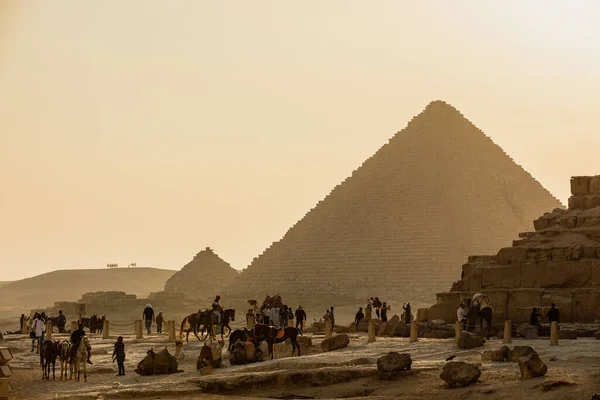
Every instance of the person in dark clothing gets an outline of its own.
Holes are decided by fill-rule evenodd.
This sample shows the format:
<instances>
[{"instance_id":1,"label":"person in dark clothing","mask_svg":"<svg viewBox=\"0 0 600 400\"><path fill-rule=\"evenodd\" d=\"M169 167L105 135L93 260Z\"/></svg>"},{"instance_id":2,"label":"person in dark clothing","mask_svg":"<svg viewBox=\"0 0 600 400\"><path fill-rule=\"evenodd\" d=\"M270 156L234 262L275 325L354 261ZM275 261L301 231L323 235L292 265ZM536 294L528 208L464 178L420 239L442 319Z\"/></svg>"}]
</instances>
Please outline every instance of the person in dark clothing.
<instances>
[{"instance_id":1,"label":"person in dark clothing","mask_svg":"<svg viewBox=\"0 0 600 400\"><path fill-rule=\"evenodd\" d=\"M331 326L333 330L335 326L334 308L332 305L330 308L329 317L331 321Z\"/></svg>"},{"instance_id":2,"label":"person in dark clothing","mask_svg":"<svg viewBox=\"0 0 600 400\"><path fill-rule=\"evenodd\" d=\"M379 298L378 297L374 297L376 298L373 301L373 307L375 310L377 318L380 318L380 309L382 305L382 304Z\"/></svg>"},{"instance_id":3,"label":"person in dark clothing","mask_svg":"<svg viewBox=\"0 0 600 400\"><path fill-rule=\"evenodd\" d=\"M559 323L560 321L560 315L559 311L554 303L551 303L551 307L546 316L547 317L550 323L555 322Z\"/></svg>"},{"instance_id":4,"label":"person in dark clothing","mask_svg":"<svg viewBox=\"0 0 600 400\"><path fill-rule=\"evenodd\" d=\"M114 350L112 355L113 363L116 359L118 366L118 376L124 376L125 374L124 366L125 356L125 347L122 336L119 336L114 346Z\"/></svg>"},{"instance_id":5,"label":"person in dark clothing","mask_svg":"<svg viewBox=\"0 0 600 400\"><path fill-rule=\"evenodd\" d=\"M162 334L162 326L164 322L164 318L161 312L160 311L156 318L157 332L158 334Z\"/></svg>"},{"instance_id":6,"label":"person in dark clothing","mask_svg":"<svg viewBox=\"0 0 600 400\"><path fill-rule=\"evenodd\" d=\"M386 303L387 302L383 302L380 313L381 313L381 318L382 322L387 322L388 320L387 315L387 311L391 309L390 308Z\"/></svg>"},{"instance_id":7,"label":"person in dark clothing","mask_svg":"<svg viewBox=\"0 0 600 400\"><path fill-rule=\"evenodd\" d=\"M86 335L85 333L83 324L79 324L78 329L72 332L71 335L70 339L72 344L71 355L73 359L74 359L77 353L78 348L81 343L82 338ZM93 364L90 359L91 355L91 351L92 350L88 349L88 354L87 363L92 364Z\"/></svg>"},{"instance_id":8,"label":"person in dark clothing","mask_svg":"<svg viewBox=\"0 0 600 400\"><path fill-rule=\"evenodd\" d=\"M24 326L26 321L26 318L24 314L22 314L20 318L20 329L19 333L22 334L23 334L24 330Z\"/></svg>"},{"instance_id":9,"label":"person in dark clothing","mask_svg":"<svg viewBox=\"0 0 600 400\"><path fill-rule=\"evenodd\" d=\"M405 312L405 322L408 326L412 321L412 314L410 302L409 302L402 306Z\"/></svg>"},{"instance_id":10,"label":"person in dark clothing","mask_svg":"<svg viewBox=\"0 0 600 400\"><path fill-rule=\"evenodd\" d=\"M154 317L154 311L150 303L148 303L145 308L143 312L143 317L145 321L145 325L147 332L148 335L152 334L151 333L151 327Z\"/></svg>"},{"instance_id":11,"label":"person in dark clothing","mask_svg":"<svg viewBox=\"0 0 600 400\"><path fill-rule=\"evenodd\" d=\"M301 332L304 328L304 322L307 318L306 314L301 305L300 305L295 312L296 324L296 328L300 330Z\"/></svg>"},{"instance_id":12,"label":"person in dark clothing","mask_svg":"<svg viewBox=\"0 0 600 400\"><path fill-rule=\"evenodd\" d=\"M530 325L534 326L538 329L538 334L541 334L542 330L542 327L539 321L539 317L543 317L543 315L539 314L538 310L537 308L533 308L531 313L530 316Z\"/></svg>"},{"instance_id":13,"label":"person in dark clothing","mask_svg":"<svg viewBox=\"0 0 600 400\"><path fill-rule=\"evenodd\" d=\"M365 317L363 311L362 307L359 307L359 309L355 316L355 326L357 330L358 328L359 322Z\"/></svg>"},{"instance_id":14,"label":"person in dark clothing","mask_svg":"<svg viewBox=\"0 0 600 400\"><path fill-rule=\"evenodd\" d=\"M66 318L61 309L59 312L59 315L57 319L57 324L59 332L60 333L64 333L64 329L66 324Z\"/></svg>"}]
</instances>

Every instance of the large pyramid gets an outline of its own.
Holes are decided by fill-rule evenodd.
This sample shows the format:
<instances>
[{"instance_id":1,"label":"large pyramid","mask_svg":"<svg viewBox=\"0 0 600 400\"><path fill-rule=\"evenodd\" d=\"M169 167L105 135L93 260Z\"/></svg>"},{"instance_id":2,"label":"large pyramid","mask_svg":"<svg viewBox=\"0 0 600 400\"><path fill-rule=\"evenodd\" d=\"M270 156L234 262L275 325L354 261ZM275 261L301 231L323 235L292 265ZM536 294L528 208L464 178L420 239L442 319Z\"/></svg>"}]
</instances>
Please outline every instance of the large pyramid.
<instances>
[{"instance_id":1,"label":"large pyramid","mask_svg":"<svg viewBox=\"0 0 600 400\"><path fill-rule=\"evenodd\" d=\"M201 251L188 263L183 268L168 279L165 284L164 288L166 292L179 292L184 293L186 299L191 300L203 300L212 298L231 281L237 278L239 272L233 268L216 254L208 246L205 250Z\"/></svg>"},{"instance_id":2,"label":"large pyramid","mask_svg":"<svg viewBox=\"0 0 600 400\"><path fill-rule=\"evenodd\" d=\"M562 207L561 203L527 172L513 161L504 151L453 107L441 101L433 101L349 177L335 188L284 235L280 241L274 243L252 262L228 290L229 296L277 293L301 299L339 299L351 297L364 300L367 295L391 299L431 301L435 293L448 287L470 254L486 254L509 244L518 232L532 229L531 221L544 210Z\"/></svg>"}]
</instances>

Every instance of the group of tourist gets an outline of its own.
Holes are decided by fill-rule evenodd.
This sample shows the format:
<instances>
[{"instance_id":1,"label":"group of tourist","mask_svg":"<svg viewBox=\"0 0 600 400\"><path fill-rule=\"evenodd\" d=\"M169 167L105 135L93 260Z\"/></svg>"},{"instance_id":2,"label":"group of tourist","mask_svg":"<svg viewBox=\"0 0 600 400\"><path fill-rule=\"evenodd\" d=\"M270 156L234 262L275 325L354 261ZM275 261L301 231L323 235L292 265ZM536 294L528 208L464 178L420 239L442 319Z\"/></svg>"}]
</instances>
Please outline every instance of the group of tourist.
<instances>
[{"instance_id":1,"label":"group of tourist","mask_svg":"<svg viewBox=\"0 0 600 400\"><path fill-rule=\"evenodd\" d=\"M155 312L150 303L147 303L143 312L143 318L146 330L148 335L152 334L151 333L152 323L156 321L156 328L158 334L162 334L162 329L165 319L160 311L155 317Z\"/></svg>"},{"instance_id":2,"label":"group of tourist","mask_svg":"<svg viewBox=\"0 0 600 400\"><path fill-rule=\"evenodd\" d=\"M285 328L293 325L294 318L296 321L295 327L301 330L304 330L304 323L306 320L306 313L300 305L295 312L292 307L284 304L280 307L278 304L274 304L272 307L266 306L261 309L260 312L254 315L255 321L262 324L272 326L278 328ZM253 310L249 310L249 314L253 314Z\"/></svg>"},{"instance_id":3,"label":"group of tourist","mask_svg":"<svg viewBox=\"0 0 600 400\"><path fill-rule=\"evenodd\" d=\"M373 309L375 312L376 318L384 322L388 322L388 313L391 309L387 302L383 302L377 297L372 297L367 300L367 304L364 311L361 306L355 316L354 324L356 328L358 328L359 322L364 319L369 320L373 320ZM402 307L404 311L401 318L405 323L410 324L412 320L412 312L410 302L403 304Z\"/></svg>"}]
</instances>

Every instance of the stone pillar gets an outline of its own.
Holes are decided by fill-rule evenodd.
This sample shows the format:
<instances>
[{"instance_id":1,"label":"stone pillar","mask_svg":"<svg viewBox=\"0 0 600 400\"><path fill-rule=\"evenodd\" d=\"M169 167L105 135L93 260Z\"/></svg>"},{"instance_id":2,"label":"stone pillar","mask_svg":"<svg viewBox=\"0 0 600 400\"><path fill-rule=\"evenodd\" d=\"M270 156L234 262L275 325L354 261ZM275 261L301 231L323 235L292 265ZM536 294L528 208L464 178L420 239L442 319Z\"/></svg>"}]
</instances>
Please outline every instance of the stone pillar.
<instances>
[{"instance_id":1,"label":"stone pillar","mask_svg":"<svg viewBox=\"0 0 600 400\"><path fill-rule=\"evenodd\" d=\"M558 325L556 321L553 321L551 324L550 341L550 346L556 346L559 344L558 341Z\"/></svg>"},{"instance_id":2,"label":"stone pillar","mask_svg":"<svg viewBox=\"0 0 600 400\"><path fill-rule=\"evenodd\" d=\"M76 321L71 321L71 333L77 330L78 328L78 322Z\"/></svg>"},{"instance_id":3,"label":"stone pillar","mask_svg":"<svg viewBox=\"0 0 600 400\"><path fill-rule=\"evenodd\" d=\"M375 330L374 321L371 319L369 319L368 324L368 342L374 342L376 341L376 337Z\"/></svg>"},{"instance_id":4,"label":"stone pillar","mask_svg":"<svg viewBox=\"0 0 600 400\"><path fill-rule=\"evenodd\" d=\"M167 328L169 337L169 341L175 341L176 339L176 330L175 321L171 321L173 320L167 322Z\"/></svg>"},{"instance_id":5,"label":"stone pillar","mask_svg":"<svg viewBox=\"0 0 600 400\"><path fill-rule=\"evenodd\" d=\"M331 324L331 320L327 320L325 326L325 338L331 338L333 334L332 326Z\"/></svg>"},{"instance_id":6,"label":"stone pillar","mask_svg":"<svg viewBox=\"0 0 600 400\"><path fill-rule=\"evenodd\" d=\"M456 341L458 342L460 338L460 335L462 331L462 324L460 321L456 321L455 329L455 333Z\"/></svg>"},{"instance_id":7,"label":"stone pillar","mask_svg":"<svg viewBox=\"0 0 600 400\"><path fill-rule=\"evenodd\" d=\"M52 323L49 319L46 323L46 335L45 335L47 339L52 339L52 332L53 328Z\"/></svg>"},{"instance_id":8,"label":"stone pillar","mask_svg":"<svg viewBox=\"0 0 600 400\"><path fill-rule=\"evenodd\" d=\"M109 339L110 335L109 328L109 321L105 319L103 322L102 338L105 339Z\"/></svg>"},{"instance_id":9,"label":"stone pillar","mask_svg":"<svg viewBox=\"0 0 600 400\"><path fill-rule=\"evenodd\" d=\"M136 320L135 323L135 331L136 339L142 339L143 337L143 328L142 321L140 320Z\"/></svg>"},{"instance_id":10,"label":"stone pillar","mask_svg":"<svg viewBox=\"0 0 600 400\"><path fill-rule=\"evenodd\" d=\"M247 328L248 330L252 330L254 329L255 321L255 316L253 315L248 315L247 318Z\"/></svg>"},{"instance_id":11,"label":"stone pillar","mask_svg":"<svg viewBox=\"0 0 600 400\"><path fill-rule=\"evenodd\" d=\"M418 329L417 322L413 320L412 322L411 320L410 331L410 342L417 342L418 340Z\"/></svg>"},{"instance_id":12,"label":"stone pillar","mask_svg":"<svg viewBox=\"0 0 600 400\"><path fill-rule=\"evenodd\" d=\"M509 320L505 320L504 325L503 344L508 344L512 343L512 332L511 321Z\"/></svg>"}]
</instances>

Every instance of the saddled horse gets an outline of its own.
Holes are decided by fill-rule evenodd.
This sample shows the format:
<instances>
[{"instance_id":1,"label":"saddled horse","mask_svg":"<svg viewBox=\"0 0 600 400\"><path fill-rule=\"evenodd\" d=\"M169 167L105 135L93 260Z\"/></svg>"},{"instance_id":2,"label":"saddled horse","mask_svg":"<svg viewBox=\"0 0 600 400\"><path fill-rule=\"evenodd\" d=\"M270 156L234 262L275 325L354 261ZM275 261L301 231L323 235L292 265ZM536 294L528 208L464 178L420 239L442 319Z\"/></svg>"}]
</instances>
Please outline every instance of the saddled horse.
<instances>
[{"instance_id":1,"label":"saddled horse","mask_svg":"<svg viewBox=\"0 0 600 400\"><path fill-rule=\"evenodd\" d=\"M254 339L253 335L253 331L243 328L245 329L239 329L234 331L230 333L229 338L228 352L232 352L235 345L238 341L244 342L248 341L252 341Z\"/></svg>"},{"instance_id":2,"label":"saddled horse","mask_svg":"<svg viewBox=\"0 0 600 400\"><path fill-rule=\"evenodd\" d=\"M215 337L215 333L212 327L218 323L217 317L212 311L208 311L204 313L203 323L202 321L203 326L201 332L201 336L203 336L206 329L207 331L207 337L209 336L214 339ZM221 312L221 321L220 325L221 331L221 339L223 339L224 333L224 328L229 329L228 335L233 331L229 325L229 322L235 321L235 309L226 309Z\"/></svg>"},{"instance_id":3,"label":"saddled horse","mask_svg":"<svg viewBox=\"0 0 600 400\"><path fill-rule=\"evenodd\" d=\"M255 324L253 331L256 346L258 347L263 340L267 341L268 349L268 356L273 360L273 345L276 343L280 343L284 342L289 338L291 341L293 348L292 356L294 355L296 347L298 350L298 356L300 356L300 346L297 340L298 335L302 333L297 328L293 327L287 327L283 329L279 329L261 324Z\"/></svg>"},{"instance_id":4,"label":"saddled horse","mask_svg":"<svg viewBox=\"0 0 600 400\"><path fill-rule=\"evenodd\" d=\"M40 355L40 366L42 367L43 373L42 379L49 379L50 367L52 366L53 381L55 378L55 369L56 359L61 351L61 346L60 341L45 340L42 344L39 351Z\"/></svg>"},{"instance_id":5,"label":"saddled horse","mask_svg":"<svg viewBox=\"0 0 600 400\"><path fill-rule=\"evenodd\" d=\"M87 336L83 336L79 345L77 351L73 360L74 369L74 373L75 373L77 377L77 381L81 380L80 379L80 374L83 366L84 382L87 382L87 369L86 371L87 363L87 358L88 356L87 349L91 347L89 340Z\"/></svg>"},{"instance_id":6,"label":"saddled horse","mask_svg":"<svg viewBox=\"0 0 600 400\"><path fill-rule=\"evenodd\" d=\"M182 339L185 325L187 322L190 326L186 331L186 342L189 343L189 335L193 330L194 335L200 340L202 339L197 335L200 330L200 326L202 325L205 318L205 311L199 310L198 312L189 315L182 320L180 334L180 339Z\"/></svg>"},{"instance_id":7,"label":"saddled horse","mask_svg":"<svg viewBox=\"0 0 600 400\"><path fill-rule=\"evenodd\" d=\"M478 321L482 332L483 332L483 323L485 320L486 324L487 337L489 340L491 333L492 323L493 309L491 305L491 301L488 296L481 293L478 293L473 296L469 310L467 315L470 327L475 327Z\"/></svg>"}]
</instances>

